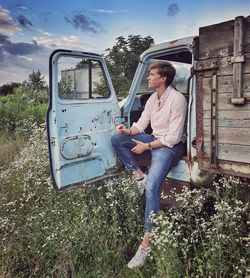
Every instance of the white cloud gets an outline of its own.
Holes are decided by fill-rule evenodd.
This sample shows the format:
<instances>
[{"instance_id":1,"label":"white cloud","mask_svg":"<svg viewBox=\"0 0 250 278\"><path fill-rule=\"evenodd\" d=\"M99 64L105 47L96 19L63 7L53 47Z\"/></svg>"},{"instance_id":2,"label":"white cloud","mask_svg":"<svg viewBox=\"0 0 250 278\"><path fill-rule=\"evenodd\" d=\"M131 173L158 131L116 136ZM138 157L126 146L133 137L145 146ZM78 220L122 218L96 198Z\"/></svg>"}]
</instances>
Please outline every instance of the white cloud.
<instances>
[{"instance_id":1,"label":"white cloud","mask_svg":"<svg viewBox=\"0 0 250 278\"><path fill-rule=\"evenodd\" d=\"M41 36L39 37L33 37L33 39L37 44L42 45L49 47L51 43L52 45L54 42L54 40L53 39L46 36Z\"/></svg>"},{"instance_id":2,"label":"white cloud","mask_svg":"<svg viewBox=\"0 0 250 278\"><path fill-rule=\"evenodd\" d=\"M46 34L46 32L43 32L44 36L34 37L33 38L33 39L37 44L45 46L50 48L53 47L73 47L71 48L77 47L80 41L79 36L69 35L71 36L62 35L58 37L59 36L53 36L53 34L49 33L50 34Z\"/></svg>"},{"instance_id":3,"label":"white cloud","mask_svg":"<svg viewBox=\"0 0 250 278\"><path fill-rule=\"evenodd\" d=\"M33 59L29 57L25 56L23 56L19 55L18 57L28 61L32 61Z\"/></svg>"},{"instance_id":4,"label":"white cloud","mask_svg":"<svg viewBox=\"0 0 250 278\"><path fill-rule=\"evenodd\" d=\"M15 34L16 32L20 31L20 29L13 18L10 14L8 10L0 8L0 31L2 34L11 35Z\"/></svg>"},{"instance_id":5,"label":"white cloud","mask_svg":"<svg viewBox=\"0 0 250 278\"><path fill-rule=\"evenodd\" d=\"M44 35L47 36L52 36L53 34L49 32L45 31L41 33Z\"/></svg>"},{"instance_id":6,"label":"white cloud","mask_svg":"<svg viewBox=\"0 0 250 278\"><path fill-rule=\"evenodd\" d=\"M79 36L73 36L75 35L67 36L62 35L60 39L63 43L65 43L74 44L79 42Z\"/></svg>"},{"instance_id":7,"label":"white cloud","mask_svg":"<svg viewBox=\"0 0 250 278\"><path fill-rule=\"evenodd\" d=\"M29 75L33 70L35 71L40 70L43 75L47 76L48 74L48 58L52 51L47 48L43 48L43 51L39 51L39 56L37 53L29 54L29 56L19 55L17 55L13 60L13 56L7 53L5 56L5 65L4 67L0 67L0 85L5 84L12 82L21 82L27 79Z\"/></svg>"},{"instance_id":8,"label":"white cloud","mask_svg":"<svg viewBox=\"0 0 250 278\"><path fill-rule=\"evenodd\" d=\"M129 11L127 10L114 10L100 9L94 9L96 10L91 10L92 12L105 13L113 14L118 13L125 13Z\"/></svg>"},{"instance_id":9,"label":"white cloud","mask_svg":"<svg viewBox=\"0 0 250 278\"><path fill-rule=\"evenodd\" d=\"M23 10L27 10L27 7L21 4L19 4L15 7L18 9Z\"/></svg>"}]
</instances>

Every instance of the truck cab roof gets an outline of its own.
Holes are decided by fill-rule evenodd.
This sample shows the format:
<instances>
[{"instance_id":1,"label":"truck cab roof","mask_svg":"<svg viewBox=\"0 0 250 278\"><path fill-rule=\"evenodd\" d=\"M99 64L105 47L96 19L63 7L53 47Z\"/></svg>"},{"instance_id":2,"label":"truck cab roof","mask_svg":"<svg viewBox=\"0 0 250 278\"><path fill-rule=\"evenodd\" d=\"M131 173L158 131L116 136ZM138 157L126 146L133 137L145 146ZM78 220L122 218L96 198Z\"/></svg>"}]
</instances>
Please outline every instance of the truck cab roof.
<instances>
[{"instance_id":1,"label":"truck cab roof","mask_svg":"<svg viewBox=\"0 0 250 278\"><path fill-rule=\"evenodd\" d=\"M171 57L168 51L168 56L164 58L164 54L166 51L166 49L169 50L172 48L176 50L179 47L183 48L183 46L187 46L187 49L191 49L192 47L195 36L191 36L185 38L174 40L169 41L155 45L154 45L145 51L140 55L140 59L142 62L144 61L151 56L155 56L158 52L159 56L158 59L174 61L183 62L187 62L191 63L190 57L191 58L190 54L189 53L190 58L188 60L185 54L180 56L179 57L179 58L174 55Z\"/></svg>"}]
</instances>

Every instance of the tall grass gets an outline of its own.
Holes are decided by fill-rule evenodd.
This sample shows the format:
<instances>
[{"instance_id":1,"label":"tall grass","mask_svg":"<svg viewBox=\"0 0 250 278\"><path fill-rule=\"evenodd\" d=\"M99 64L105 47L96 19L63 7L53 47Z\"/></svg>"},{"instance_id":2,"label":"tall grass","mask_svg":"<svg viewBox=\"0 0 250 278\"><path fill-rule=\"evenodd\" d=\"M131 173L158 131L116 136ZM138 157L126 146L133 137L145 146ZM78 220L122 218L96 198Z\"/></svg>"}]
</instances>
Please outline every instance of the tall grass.
<instances>
[{"instance_id":1,"label":"tall grass","mask_svg":"<svg viewBox=\"0 0 250 278\"><path fill-rule=\"evenodd\" d=\"M246 277L250 272L247 268L247 262L249 262L249 232L248 227L249 203L245 196L239 196L242 192L245 194L249 193L247 189L249 185L245 182L242 183L238 178L230 177L221 177L218 181L214 182L212 188L206 189L185 190L183 193L176 196L180 206L178 209L152 216L155 227L151 235L155 246L154 255L157 267L157 277L230 277Z\"/></svg>"},{"instance_id":2,"label":"tall grass","mask_svg":"<svg viewBox=\"0 0 250 278\"><path fill-rule=\"evenodd\" d=\"M25 139L22 137L18 137L14 136L9 132L1 132L0 135L0 169L2 169L8 166L9 163L14 159L15 155L21 151L21 150L25 145Z\"/></svg>"},{"instance_id":3,"label":"tall grass","mask_svg":"<svg viewBox=\"0 0 250 278\"><path fill-rule=\"evenodd\" d=\"M22 149L26 147L27 142L34 126L36 125L33 117L29 117L27 118L19 121L15 123L15 127L16 126L14 130L10 130L9 128L2 126L1 130L0 131L0 170L6 169L7 168L9 164Z\"/></svg>"},{"instance_id":4,"label":"tall grass","mask_svg":"<svg viewBox=\"0 0 250 278\"><path fill-rule=\"evenodd\" d=\"M127 277L132 277L126 267L126 263L131 257L136 248L141 236L143 216L143 202L135 189L135 185L129 176L124 174L115 179L111 179L88 186L84 186L60 192L55 192L51 185L48 170L47 145L44 136L44 132L40 129L35 129L27 145L9 166L7 170L3 171L0 176L1 190L1 247L2 262L1 269L3 277ZM146 268L141 272L135 271L140 277L150 277L152 269Z\"/></svg>"},{"instance_id":5,"label":"tall grass","mask_svg":"<svg viewBox=\"0 0 250 278\"><path fill-rule=\"evenodd\" d=\"M136 190L136 185L129 175L122 173L119 177L90 185L57 192L53 189L50 181L47 152L47 146L44 129L33 127L33 132L26 144L8 165L0 174L1 197L0 223L1 243L1 264L0 277L132 277L244 277L248 275L247 264L249 258L247 238L247 203L240 200L238 193L241 183L235 178L224 178L216 183L213 188L187 191L177 197L180 206L177 210L161 213L155 217L155 228L152 234L153 245L151 256L143 269L130 270L125 266L136 250L142 234L143 224L144 198L139 196ZM214 210L209 216L205 208L208 198L212 198Z\"/></svg>"}]
</instances>

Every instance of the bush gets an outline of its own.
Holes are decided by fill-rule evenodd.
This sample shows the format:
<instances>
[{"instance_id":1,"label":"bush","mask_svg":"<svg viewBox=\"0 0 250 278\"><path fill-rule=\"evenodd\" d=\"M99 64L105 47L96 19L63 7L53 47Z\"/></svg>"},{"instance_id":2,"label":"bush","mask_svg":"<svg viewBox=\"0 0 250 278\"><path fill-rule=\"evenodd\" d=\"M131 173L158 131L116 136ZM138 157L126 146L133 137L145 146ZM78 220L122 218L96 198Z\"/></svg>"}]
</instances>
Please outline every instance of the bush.
<instances>
[{"instance_id":1,"label":"bush","mask_svg":"<svg viewBox=\"0 0 250 278\"><path fill-rule=\"evenodd\" d=\"M242 188L248 186L240 183L239 179L231 177L222 177L218 182L214 182L214 189L198 189L191 191L188 190L177 196L177 200L181 206L179 209L171 211L165 214L153 216L153 220L156 226L152 232L152 238L155 245L155 249L152 256L156 259L157 270L157 277L244 277L248 274L246 264L249 258L246 241L248 235L247 228L247 222L248 204L241 201L238 197L239 193ZM209 216L204 209L208 200L212 198L214 205L214 213Z\"/></svg>"},{"instance_id":2,"label":"bush","mask_svg":"<svg viewBox=\"0 0 250 278\"><path fill-rule=\"evenodd\" d=\"M2 85L1 87L0 85L0 96L5 96L9 94L13 94L15 89L19 87L20 85L21 87L21 83L14 82L10 82L12 83Z\"/></svg>"},{"instance_id":3,"label":"bush","mask_svg":"<svg viewBox=\"0 0 250 278\"><path fill-rule=\"evenodd\" d=\"M146 265L141 269L129 270L126 265L136 251L142 235L144 207L143 199L137 194L135 182L124 172L118 177L93 184L56 192L50 184L46 137L43 129L33 126L33 132L26 146L8 167L0 173L1 195L0 229L1 263L0 277L130 277L245 277L249 274L247 270L247 263L249 259L247 240L247 203L242 202L239 197L239 189L243 186L238 179L222 177L211 189L187 190L177 197L180 208L163 213L154 216L155 227L151 234L153 243L151 256ZM212 200L214 211L208 215L206 208L208 200Z\"/></svg>"},{"instance_id":4,"label":"bush","mask_svg":"<svg viewBox=\"0 0 250 278\"><path fill-rule=\"evenodd\" d=\"M37 95L37 99L30 98L24 87L21 91L20 86L17 90L17 94L3 97L0 97L0 131L7 130L13 132L16 128L18 123L27 119L31 120L38 124L44 123L46 113L47 105L45 101L48 97L44 95L44 92Z\"/></svg>"},{"instance_id":5,"label":"bush","mask_svg":"<svg viewBox=\"0 0 250 278\"><path fill-rule=\"evenodd\" d=\"M143 203L141 198L135 190L135 185L129 176L123 174L119 177L90 185L57 192L51 186L48 167L47 146L43 130L34 128L34 132L27 145L9 166L7 170L3 171L0 176L0 181L2 193L1 198L1 239L2 276L11 277L116 277L124 277L132 271L127 270L126 264L136 249L143 229ZM143 269L144 275L150 270Z\"/></svg>"}]
</instances>

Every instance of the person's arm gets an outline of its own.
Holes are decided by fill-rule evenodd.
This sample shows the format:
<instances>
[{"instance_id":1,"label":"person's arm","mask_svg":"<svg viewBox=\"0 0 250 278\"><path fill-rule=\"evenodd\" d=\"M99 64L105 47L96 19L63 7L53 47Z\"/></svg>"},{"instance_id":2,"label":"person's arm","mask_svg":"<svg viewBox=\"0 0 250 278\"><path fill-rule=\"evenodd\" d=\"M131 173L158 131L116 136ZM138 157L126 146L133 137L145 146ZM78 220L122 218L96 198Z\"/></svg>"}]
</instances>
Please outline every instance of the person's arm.
<instances>
[{"instance_id":1,"label":"person's arm","mask_svg":"<svg viewBox=\"0 0 250 278\"><path fill-rule=\"evenodd\" d=\"M152 104L152 96L153 96L152 94L146 103L144 110L141 115L141 116L137 122L133 123L132 127L128 128L127 128L122 124L116 126L116 132L117 134L132 135L136 135L136 134L144 132L144 131L147 127L150 121L151 110Z\"/></svg>"},{"instance_id":2,"label":"person's arm","mask_svg":"<svg viewBox=\"0 0 250 278\"><path fill-rule=\"evenodd\" d=\"M136 144L135 147L132 148L131 151L136 154L140 154L144 152L145 151L150 150L161 147L166 146L161 143L160 139L158 139L149 143L144 143L140 141L132 139L132 141Z\"/></svg>"},{"instance_id":3,"label":"person's arm","mask_svg":"<svg viewBox=\"0 0 250 278\"><path fill-rule=\"evenodd\" d=\"M160 138L149 143L144 143L140 141L136 140L133 140L135 144L135 147L130 150L136 154L140 154L147 150L151 150L153 149L162 147L167 146L171 148L172 147L176 144L179 143L182 137L183 132L183 128L185 123L186 116L187 106L186 100L184 98L180 98L176 100L176 104L173 106L170 118L170 124L168 132Z\"/></svg>"},{"instance_id":4,"label":"person's arm","mask_svg":"<svg viewBox=\"0 0 250 278\"><path fill-rule=\"evenodd\" d=\"M139 132L138 128L137 128L134 126L130 127L132 128L126 128L123 124L119 124L121 125L116 126L116 132L117 134L121 134L128 135L128 136L138 134Z\"/></svg>"}]
</instances>

